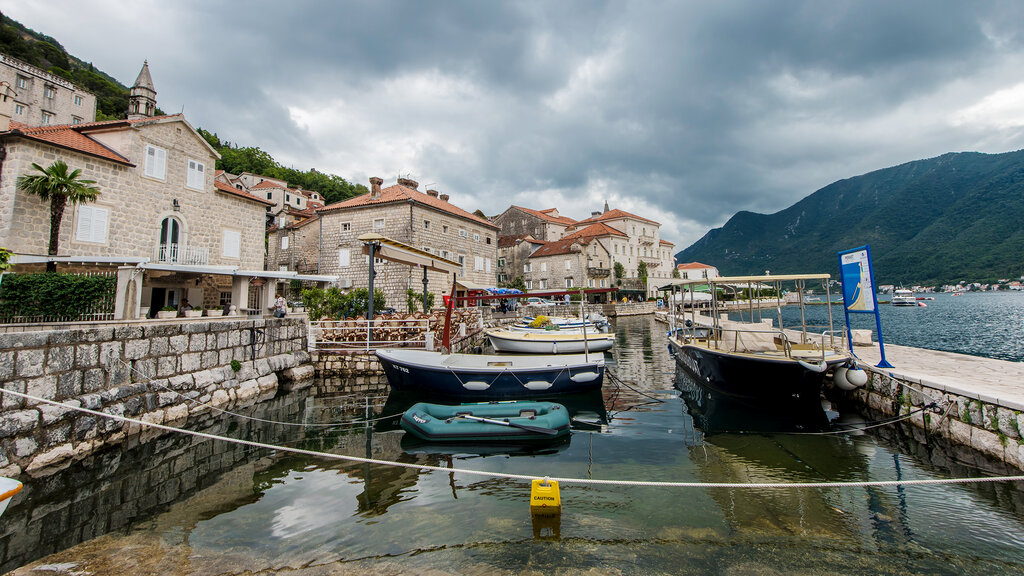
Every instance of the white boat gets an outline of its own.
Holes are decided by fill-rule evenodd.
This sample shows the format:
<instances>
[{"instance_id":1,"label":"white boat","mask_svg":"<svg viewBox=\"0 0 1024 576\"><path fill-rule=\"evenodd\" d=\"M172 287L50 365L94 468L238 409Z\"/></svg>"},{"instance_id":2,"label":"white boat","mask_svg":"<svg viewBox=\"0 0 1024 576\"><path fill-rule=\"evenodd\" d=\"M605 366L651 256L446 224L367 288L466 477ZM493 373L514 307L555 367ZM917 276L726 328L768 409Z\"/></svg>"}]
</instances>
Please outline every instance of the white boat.
<instances>
[{"instance_id":1,"label":"white boat","mask_svg":"<svg viewBox=\"0 0 1024 576\"><path fill-rule=\"evenodd\" d=\"M0 516L6 510L13 496L22 490L23 484L16 480L5 477L0 477Z\"/></svg>"},{"instance_id":2,"label":"white boat","mask_svg":"<svg viewBox=\"0 0 1024 576\"><path fill-rule=\"evenodd\" d=\"M911 290L905 289L896 289L892 297L891 302L892 306L917 306L918 304L916 298Z\"/></svg>"},{"instance_id":3,"label":"white boat","mask_svg":"<svg viewBox=\"0 0 1024 576\"><path fill-rule=\"evenodd\" d=\"M532 354L577 354L587 352L601 352L611 349L614 343L614 334L599 333L588 331L567 331L557 330L537 332L532 332L504 329L496 329L485 332L494 350L500 352L508 352Z\"/></svg>"}]
</instances>

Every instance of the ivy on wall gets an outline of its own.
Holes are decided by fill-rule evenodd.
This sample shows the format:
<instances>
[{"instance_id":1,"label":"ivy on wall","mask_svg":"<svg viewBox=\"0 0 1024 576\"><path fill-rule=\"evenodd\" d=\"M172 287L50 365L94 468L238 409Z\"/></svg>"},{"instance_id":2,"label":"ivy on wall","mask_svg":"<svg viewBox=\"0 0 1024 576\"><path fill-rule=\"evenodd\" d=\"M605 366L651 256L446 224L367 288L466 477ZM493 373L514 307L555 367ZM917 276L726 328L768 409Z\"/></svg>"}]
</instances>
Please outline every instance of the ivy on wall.
<instances>
[{"instance_id":1,"label":"ivy on wall","mask_svg":"<svg viewBox=\"0 0 1024 576\"><path fill-rule=\"evenodd\" d=\"M101 275L92 276L71 274L36 273L34 274L5 274L0 285L0 319L8 320L17 316L35 316L55 317L73 321L81 318L85 315L97 312L97 308L112 303L117 281L115 276Z\"/></svg>"}]
</instances>

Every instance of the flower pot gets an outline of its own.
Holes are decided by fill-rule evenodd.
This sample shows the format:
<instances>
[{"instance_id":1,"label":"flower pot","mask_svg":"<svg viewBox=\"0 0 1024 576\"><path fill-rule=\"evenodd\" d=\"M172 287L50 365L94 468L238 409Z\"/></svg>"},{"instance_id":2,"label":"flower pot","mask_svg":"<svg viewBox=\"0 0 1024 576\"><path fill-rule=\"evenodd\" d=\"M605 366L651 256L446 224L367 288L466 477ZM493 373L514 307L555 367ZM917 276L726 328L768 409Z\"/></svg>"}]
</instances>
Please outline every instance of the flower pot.
<instances>
[{"instance_id":1,"label":"flower pot","mask_svg":"<svg viewBox=\"0 0 1024 576\"><path fill-rule=\"evenodd\" d=\"M211 309L206 311L206 315L209 317L218 317L223 315L223 309Z\"/></svg>"},{"instance_id":2,"label":"flower pot","mask_svg":"<svg viewBox=\"0 0 1024 576\"><path fill-rule=\"evenodd\" d=\"M185 317L188 318L194 318L201 317L202 315L202 310L189 310L184 312Z\"/></svg>"},{"instance_id":3,"label":"flower pot","mask_svg":"<svg viewBox=\"0 0 1024 576\"><path fill-rule=\"evenodd\" d=\"M162 311L157 311L157 319L169 319L177 317L177 311L164 311L160 310Z\"/></svg>"}]
</instances>

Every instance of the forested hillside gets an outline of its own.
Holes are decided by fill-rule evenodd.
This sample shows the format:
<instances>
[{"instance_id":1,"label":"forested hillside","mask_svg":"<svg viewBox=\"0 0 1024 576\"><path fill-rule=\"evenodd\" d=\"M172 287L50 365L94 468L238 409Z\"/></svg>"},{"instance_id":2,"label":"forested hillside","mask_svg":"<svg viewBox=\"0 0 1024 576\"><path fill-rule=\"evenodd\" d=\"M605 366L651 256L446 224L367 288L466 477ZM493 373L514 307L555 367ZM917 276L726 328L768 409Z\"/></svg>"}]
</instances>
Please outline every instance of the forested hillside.
<instances>
[{"instance_id":1,"label":"forested hillside","mask_svg":"<svg viewBox=\"0 0 1024 576\"><path fill-rule=\"evenodd\" d=\"M725 275L764 273L838 272L837 251L870 244L878 283L905 283L937 284L967 279L980 281L1019 277L1024 271L1024 150L1002 154L954 153L904 164L833 183L774 215L738 212L723 227L715 229L676 256L679 262L697 261L716 266Z\"/></svg>"}]
</instances>

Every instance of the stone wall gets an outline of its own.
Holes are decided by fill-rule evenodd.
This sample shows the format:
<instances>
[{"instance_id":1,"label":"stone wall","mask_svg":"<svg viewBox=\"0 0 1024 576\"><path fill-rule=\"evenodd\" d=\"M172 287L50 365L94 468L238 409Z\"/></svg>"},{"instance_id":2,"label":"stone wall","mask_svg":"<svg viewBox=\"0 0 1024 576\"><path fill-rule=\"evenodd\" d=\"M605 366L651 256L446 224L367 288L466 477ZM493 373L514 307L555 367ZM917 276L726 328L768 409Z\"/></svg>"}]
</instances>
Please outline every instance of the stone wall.
<instances>
[{"instance_id":1,"label":"stone wall","mask_svg":"<svg viewBox=\"0 0 1024 576\"><path fill-rule=\"evenodd\" d=\"M12 102L24 107L19 115L12 104L10 108L12 120L33 126L43 125L42 111L54 114L49 123L55 125L81 123L94 121L96 113L96 96L67 80L5 54L0 54L0 81L7 82L16 94ZM51 87L52 97L46 98L46 87Z\"/></svg>"},{"instance_id":2,"label":"stone wall","mask_svg":"<svg viewBox=\"0 0 1024 576\"><path fill-rule=\"evenodd\" d=\"M102 328L0 334L0 387L76 407L159 423L180 424L189 414L251 403L274 395L279 388L296 388L310 385L314 369L309 363L305 318L197 321L187 323L147 321ZM82 458L109 443L116 443L139 432L141 427L4 393L0 406L0 476L47 474L48 468Z\"/></svg>"},{"instance_id":3,"label":"stone wall","mask_svg":"<svg viewBox=\"0 0 1024 576\"><path fill-rule=\"evenodd\" d=\"M1018 469L1024 468L1024 406L1001 405L993 399L952 389L938 384L933 385L908 378L897 378L882 369L867 367L870 381L864 386L851 392L843 392L833 387L828 394L843 396L886 416L906 416L933 402L937 405L914 414L906 421L930 435L941 437L959 445L971 448L985 457L999 461Z\"/></svg>"}]
</instances>

